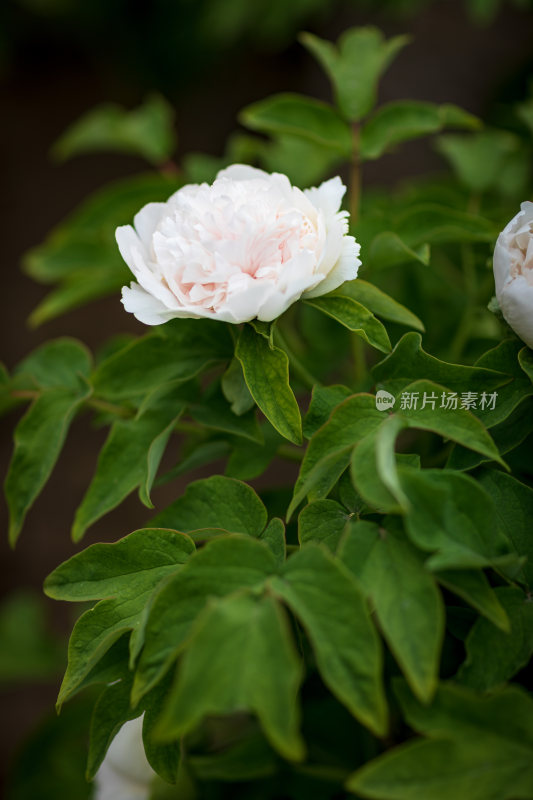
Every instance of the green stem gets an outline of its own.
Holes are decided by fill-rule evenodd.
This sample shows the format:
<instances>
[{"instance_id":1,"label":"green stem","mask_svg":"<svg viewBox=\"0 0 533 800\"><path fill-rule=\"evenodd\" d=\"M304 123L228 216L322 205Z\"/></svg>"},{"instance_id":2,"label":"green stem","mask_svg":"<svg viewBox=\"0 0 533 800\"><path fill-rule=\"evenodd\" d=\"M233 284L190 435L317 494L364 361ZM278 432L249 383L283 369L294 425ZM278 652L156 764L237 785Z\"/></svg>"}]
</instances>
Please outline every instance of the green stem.
<instances>
[{"instance_id":1,"label":"green stem","mask_svg":"<svg viewBox=\"0 0 533 800\"><path fill-rule=\"evenodd\" d=\"M472 317L475 312L477 305L477 278L475 260L475 255L472 246L464 244L461 248L464 287L467 300L462 316L450 346L450 358L453 362L459 360L462 354L469 337L472 323Z\"/></svg>"},{"instance_id":2,"label":"green stem","mask_svg":"<svg viewBox=\"0 0 533 800\"><path fill-rule=\"evenodd\" d=\"M368 374L366 359L366 352L364 343L360 336L352 332L351 337L351 346L354 365L354 380L356 385L358 386L366 381Z\"/></svg>"},{"instance_id":3,"label":"green stem","mask_svg":"<svg viewBox=\"0 0 533 800\"><path fill-rule=\"evenodd\" d=\"M352 128L352 153L350 171L349 202L350 218L350 222L352 226L356 224L359 218L360 210L360 202L362 185L360 155L360 130L358 125L354 124ZM354 363L355 383L360 384L366 380L367 374L367 369L364 343L360 337L355 334L351 334L351 346Z\"/></svg>"},{"instance_id":4,"label":"green stem","mask_svg":"<svg viewBox=\"0 0 533 800\"><path fill-rule=\"evenodd\" d=\"M86 402L87 406L95 410L115 415L121 418L131 418L135 412L127 407L114 404L96 397L91 397Z\"/></svg>"},{"instance_id":5,"label":"green stem","mask_svg":"<svg viewBox=\"0 0 533 800\"><path fill-rule=\"evenodd\" d=\"M310 389L317 385L321 385L319 380L309 371L298 357L290 348L285 338L281 332L278 326L274 330L274 336L277 341L277 343L285 352L288 357L290 366L306 387Z\"/></svg>"}]
</instances>

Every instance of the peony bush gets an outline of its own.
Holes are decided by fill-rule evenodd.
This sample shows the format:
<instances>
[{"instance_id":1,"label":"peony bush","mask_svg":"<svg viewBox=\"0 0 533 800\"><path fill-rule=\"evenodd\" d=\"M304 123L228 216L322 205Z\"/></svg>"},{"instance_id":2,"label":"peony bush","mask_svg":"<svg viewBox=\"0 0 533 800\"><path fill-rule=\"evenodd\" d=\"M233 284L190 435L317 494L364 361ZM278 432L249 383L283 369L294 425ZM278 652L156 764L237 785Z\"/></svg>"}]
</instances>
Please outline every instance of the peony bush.
<instances>
[{"instance_id":1,"label":"peony bush","mask_svg":"<svg viewBox=\"0 0 533 800\"><path fill-rule=\"evenodd\" d=\"M334 103L294 94L274 95L245 108L238 119L251 133L237 132L220 159L192 152L173 170L172 112L161 98L150 98L140 110L113 112L113 125L106 129L106 108L96 109L66 132L58 146L65 158L91 148L91 131L99 119L97 149L105 145L143 153L156 169L99 190L27 258L27 271L53 288L31 317L38 324L107 294L116 297L118 328L128 311L141 323L137 336L115 337L95 358L81 342L66 337L46 342L3 378L3 409L26 406L14 432L14 450L5 486L13 545L54 467L74 416L88 414L109 432L71 526L74 541L135 491L140 499L137 529L82 549L48 575L43 589L49 598L79 604L57 703L62 747L80 735L67 709L79 707L84 721L77 751L86 763L86 783L80 769L56 776L53 757L33 765L31 781L15 780L14 797L38 797L45 780L58 795L109 800L268 798L411 800L526 800L533 797L533 703L528 666L533 650L533 476L531 456L533 441L533 233L531 193L532 99L510 110L512 130L492 128L458 107L406 100L376 107L379 77L406 44L404 36L388 40L374 27L347 30L336 45L305 33L301 38L332 81ZM389 191L363 187L365 165L407 141L431 135L448 171ZM187 486L164 505L160 488L186 476ZM135 134L131 115L151 121Z\"/></svg>"}]
</instances>

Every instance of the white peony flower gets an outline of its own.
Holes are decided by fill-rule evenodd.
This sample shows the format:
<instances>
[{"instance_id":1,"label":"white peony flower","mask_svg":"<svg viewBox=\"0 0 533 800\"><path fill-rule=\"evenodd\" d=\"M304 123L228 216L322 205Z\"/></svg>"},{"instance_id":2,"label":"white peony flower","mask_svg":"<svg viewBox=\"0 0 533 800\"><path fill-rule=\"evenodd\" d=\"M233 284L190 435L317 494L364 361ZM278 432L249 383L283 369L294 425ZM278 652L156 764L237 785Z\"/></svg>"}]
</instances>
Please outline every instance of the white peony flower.
<instances>
[{"instance_id":1,"label":"white peony flower","mask_svg":"<svg viewBox=\"0 0 533 800\"><path fill-rule=\"evenodd\" d=\"M95 777L95 785L94 800L148 800L150 793L151 781L155 775L146 758L142 740L142 728L143 716L125 723L114 738L100 767Z\"/></svg>"},{"instance_id":2,"label":"white peony flower","mask_svg":"<svg viewBox=\"0 0 533 800\"><path fill-rule=\"evenodd\" d=\"M515 332L529 347L533 348L533 202L523 202L520 211L500 234L495 247L493 264L497 299L505 320Z\"/></svg>"},{"instance_id":3,"label":"white peony flower","mask_svg":"<svg viewBox=\"0 0 533 800\"><path fill-rule=\"evenodd\" d=\"M302 191L292 185L286 176L236 164L219 172L213 184L189 185L180 189L164 203L148 203L134 218L134 227L128 225L117 228L116 237L121 254L137 281L121 291L124 308L145 324L156 325L176 317L208 318L239 324L257 318L266 322L275 319L301 296L312 297L324 294L357 276L359 247L354 238L348 235L347 211L339 211L345 187L338 176L325 182L320 187Z\"/></svg>"}]
</instances>

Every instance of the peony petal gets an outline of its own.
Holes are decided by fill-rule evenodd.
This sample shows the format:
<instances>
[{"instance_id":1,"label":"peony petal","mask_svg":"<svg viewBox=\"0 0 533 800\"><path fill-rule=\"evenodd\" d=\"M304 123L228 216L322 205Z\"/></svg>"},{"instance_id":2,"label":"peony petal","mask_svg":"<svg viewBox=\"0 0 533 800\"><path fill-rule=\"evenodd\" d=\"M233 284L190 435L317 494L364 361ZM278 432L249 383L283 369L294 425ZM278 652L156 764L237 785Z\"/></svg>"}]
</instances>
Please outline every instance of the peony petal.
<instances>
[{"instance_id":1,"label":"peony petal","mask_svg":"<svg viewBox=\"0 0 533 800\"><path fill-rule=\"evenodd\" d=\"M498 299L502 313L506 321L515 332L529 347L533 349L533 288L521 274L505 284L499 294Z\"/></svg>"},{"instance_id":2,"label":"peony petal","mask_svg":"<svg viewBox=\"0 0 533 800\"><path fill-rule=\"evenodd\" d=\"M360 246L353 236L344 236L340 258L323 281L314 288L305 293L304 297L312 298L326 294L337 288L343 283L348 280L356 279L361 262L358 257L360 252Z\"/></svg>"},{"instance_id":3,"label":"peony petal","mask_svg":"<svg viewBox=\"0 0 533 800\"><path fill-rule=\"evenodd\" d=\"M93 800L148 800L150 793L150 784L136 783L130 780L123 774L114 770L104 761L97 773L95 777L95 791L93 796Z\"/></svg>"},{"instance_id":4,"label":"peony petal","mask_svg":"<svg viewBox=\"0 0 533 800\"><path fill-rule=\"evenodd\" d=\"M140 239L147 248L149 253L153 233L161 220L168 212L168 208L167 203L159 202L152 202L144 206L134 217L134 227Z\"/></svg>"},{"instance_id":5,"label":"peony petal","mask_svg":"<svg viewBox=\"0 0 533 800\"><path fill-rule=\"evenodd\" d=\"M339 176L336 176L324 182L318 187L314 187L304 190L304 193L318 210L322 210L327 218L331 217L337 213L341 206L342 200L346 191L346 187Z\"/></svg>"},{"instance_id":6,"label":"peony petal","mask_svg":"<svg viewBox=\"0 0 533 800\"><path fill-rule=\"evenodd\" d=\"M142 716L123 724L111 743L104 760L95 778L96 787L95 800L147 800L150 793L150 786L155 773L150 766L145 754L142 739L142 730L143 718Z\"/></svg>"},{"instance_id":7,"label":"peony petal","mask_svg":"<svg viewBox=\"0 0 533 800\"><path fill-rule=\"evenodd\" d=\"M120 253L130 270L136 275L140 260L148 259L148 254L144 245L134 229L131 225L118 226L115 232L115 237Z\"/></svg>"},{"instance_id":8,"label":"peony petal","mask_svg":"<svg viewBox=\"0 0 533 800\"><path fill-rule=\"evenodd\" d=\"M132 282L129 287L125 285L122 289L122 302L126 311L133 314L139 321L147 325L157 325L162 324L170 319L174 318L177 314L175 310L170 310L159 300L136 283Z\"/></svg>"},{"instance_id":9,"label":"peony petal","mask_svg":"<svg viewBox=\"0 0 533 800\"><path fill-rule=\"evenodd\" d=\"M216 176L216 180L223 179L227 179L233 181L243 181L256 179L269 180L271 176L270 174L258 168L243 164L233 164L219 171Z\"/></svg>"},{"instance_id":10,"label":"peony petal","mask_svg":"<svg viewBox=\"0 0 533 800\"><path fill-rule=\"evenodd\" d=\"M510 275L511 265L509 238L508 234L504 230L498 237L495 247L493 257L493 268L495 283L496 295L501 307L500 296L504 286Z\"/></svg>"}]
</instances>

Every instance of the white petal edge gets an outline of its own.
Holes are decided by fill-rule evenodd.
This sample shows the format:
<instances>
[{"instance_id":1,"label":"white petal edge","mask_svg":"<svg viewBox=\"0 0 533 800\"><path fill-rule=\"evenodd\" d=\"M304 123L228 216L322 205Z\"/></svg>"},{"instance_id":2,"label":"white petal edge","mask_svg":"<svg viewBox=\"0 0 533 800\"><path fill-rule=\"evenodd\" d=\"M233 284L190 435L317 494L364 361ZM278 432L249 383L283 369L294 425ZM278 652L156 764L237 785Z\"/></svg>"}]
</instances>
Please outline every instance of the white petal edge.
<instances>
[{"instance_id":1,"label":"white petal edge","mask_svg":"<svg viewBox=\"0 0 533 800\"><path fill-rule=\"evenodd\" d=\"M304 190L304 193L316 208L323 211L327 219L337 213L341 206L342 200L346 191L346 187L339 176L336 176L324 182L318 187L314 187Z\"/></svg>"},{"instance_id":2,"label":"white petal edge","mask_svg":"<svg viewBox=\"0 0 533 800\"><path fill-rule=\"evenodd\" d=\"M176 316L176 311L168 309L162 302L146 291L139 284L132 282L129 287L125 285L122 289L122 302L126 311L133 314L139 322L150 326L159 325Z\"/></svg>"},{"instance_id":3,"label":"white petal edge","mask_svg":"<svg viewBox=\"0 0 533 800\"><path fill-rule=\"evenodd\" d=\"M361 262L358 257L360 252L360 245L353 236L344 236L342 250L339 260L322 282L312 289L304 293L303 297L309 299L327 294L337 288L346 281L356 279Z\"/></svg>"},{"instance_id":4,"label":"white petal edge","mask_svg":"<svg viewBox=\"0 0 533 800\"><path fill-rule=\"evenodd\" d=\"M152 235L161 219L168 211L168 206L166 202L151 202L144 206L134 217L134 227L140 239L146 247L150 247Z\"/></svg>"},{"instance_id":5,"label":"white petal edge","mask_svg":"<svg viewBox=\"0 0 533 800\"><path fill-rule=\"evenodd\" d=\"M241 181L259 179L267 180L271 178L270 174L258 168L243 164L233 164L219 171L216 176L216 180L223 178L230 180Z\"/></svg>"},{"instance_id":6,"label":"white petal edge","mask_svg":"<svg viewBox=\"0 0 533 800\"><path fill-rule=\"evenodd\" d=\"M533 348L533 286L529 285L522 275L508 281L499 293L498 300L503 316L514 331L528 347Z\"/></svg>"}]
</instances>

